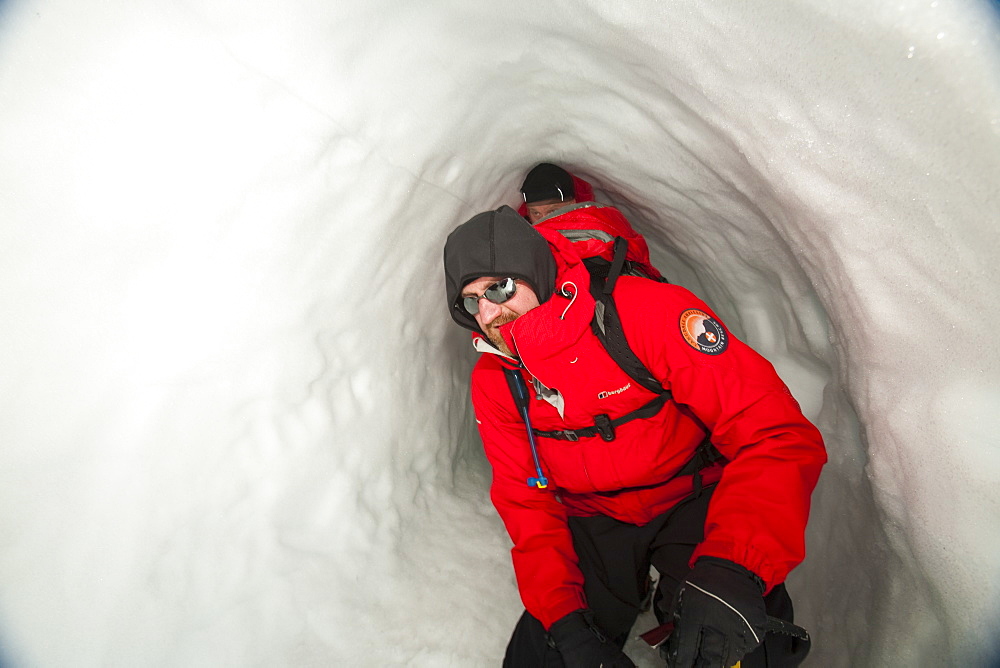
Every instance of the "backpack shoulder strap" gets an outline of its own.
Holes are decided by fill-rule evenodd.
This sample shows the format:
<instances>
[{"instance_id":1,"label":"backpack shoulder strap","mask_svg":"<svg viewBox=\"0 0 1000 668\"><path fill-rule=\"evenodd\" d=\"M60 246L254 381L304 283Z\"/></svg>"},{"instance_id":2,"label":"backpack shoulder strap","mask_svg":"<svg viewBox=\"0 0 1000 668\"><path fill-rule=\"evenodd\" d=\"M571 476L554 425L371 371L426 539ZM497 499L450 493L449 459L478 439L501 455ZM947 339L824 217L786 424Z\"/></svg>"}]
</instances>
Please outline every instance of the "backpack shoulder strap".
<instances>
[{"instance_id":1,"label":"backpack shoulder strap","mask_svg":"<svg viewBox=\"0 0 1000 668\"><path fill-rule=\"evenodd\" d=\"M628 248L627 240L620 236L615 238L613 246L613 257L603 289L603 292L606 296L611 294L625 264Z\"/></svg>"},{"instance_id":2,"label":"backpack shoulder strap","mask_svg":"<svg viewBox=\"0 0 1000 668\"><path fill-rule=\"evenodd\" d=\"M626 340L618 311L611 292L624 264L627 242L621 237L617 237L614 246L614 256L606 278L602 280L598 275L592 276L591 291L596 303L592 328L608 353L624 372L643 387L659 395L659 400L666 401L672 399L672 392L664 388L633 351ZM694 457L674 476L695 475L695 492L700 494L701 488L700 471L724 458L711 442L710 437L697 447ZM702 423L706 432L711 431Z\"/></svg>"},{"instance_id":3,"label":"backpack shoulder strap","mask_svg":"<svg viewBox=\"0 0 1000 668\"><path fill-rule=\"evenodd\" d=\"M627 342L618 312L611 292L624 265L627 248L627 242L623 237L617 237L614 246L614 256L606 278L602 280L591 280L590 291L596 302L592 329L613 360L622 368L625 373L643 387L662 396L665 400L671 398L671 392L665 389L635 354Z\"/></svg>"}]
</instances>

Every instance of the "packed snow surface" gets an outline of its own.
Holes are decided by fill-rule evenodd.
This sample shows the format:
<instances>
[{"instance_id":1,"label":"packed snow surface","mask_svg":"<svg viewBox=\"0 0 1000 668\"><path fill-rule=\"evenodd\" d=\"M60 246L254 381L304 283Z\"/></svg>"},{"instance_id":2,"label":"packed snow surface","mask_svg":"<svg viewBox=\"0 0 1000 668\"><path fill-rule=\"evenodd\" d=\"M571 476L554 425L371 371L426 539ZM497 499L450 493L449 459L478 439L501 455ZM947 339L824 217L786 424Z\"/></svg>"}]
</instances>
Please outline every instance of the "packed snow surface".
<instances>
[{"instance_id":1,"label":"packed snow surface","mask_svg":"<svg viewBox=\"0 0 1000 668\"><path fill-rule=\"evenodd\" d=\"M658 267L708 301L735 332L771 360L826 438L831 458L814 497L806 561L789 580L800 620L815 636L810 666L992 665L1000 635L1000 347L1000 32L995 4L968 0L670 0L539 2L232 0L105 2L17 0L0 4L0 524L0 664L7 666L496 666L521 608L509 560L509 540L488 499L489 472L471 418L467 382L475 354L446 313L440 258L446 233L479 211L516 201L519 180L537 161L557 161L596 185L600 200L618 205L648 238ZM655 665L655 655L632 642L627 649L642 666Z\"/></svg>"}]
</instances>

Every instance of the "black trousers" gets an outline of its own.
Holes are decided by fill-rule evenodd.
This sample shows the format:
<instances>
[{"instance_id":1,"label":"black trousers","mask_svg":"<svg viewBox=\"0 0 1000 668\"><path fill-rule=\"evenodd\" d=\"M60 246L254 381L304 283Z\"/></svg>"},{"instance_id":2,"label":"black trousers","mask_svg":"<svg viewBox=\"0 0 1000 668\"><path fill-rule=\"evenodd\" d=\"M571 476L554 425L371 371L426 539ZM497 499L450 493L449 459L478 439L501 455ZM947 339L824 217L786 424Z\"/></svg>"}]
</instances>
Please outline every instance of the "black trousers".
<instances>
[{"instance_id":1,"label":"black trousers","mask_svg":"<svg viewBox=\"0 0 1000 668\"><path fill-rule=\"evenodd\" d=\"M648 577L650 564L660 575L654 599L655 611L661 622L666 621L678 587L689 570L688 561L696 545L702 541L708 505L714 486L703 490L699 496L688 499L641 527L602 516L569 519L569 526L583 576L585 594L598 626L622 648L648 594ZM504 668L565 668L561 656L549 642L547 632L537 619L525 611L515 627L503 663ZM741 668L770 668L799 665L782 658L785 654L782 641L768 637L763 645L742 660ZM769 615L792 621L792 603L783 585L778 585L764 598Z\"/></svg>"}]
</instances>

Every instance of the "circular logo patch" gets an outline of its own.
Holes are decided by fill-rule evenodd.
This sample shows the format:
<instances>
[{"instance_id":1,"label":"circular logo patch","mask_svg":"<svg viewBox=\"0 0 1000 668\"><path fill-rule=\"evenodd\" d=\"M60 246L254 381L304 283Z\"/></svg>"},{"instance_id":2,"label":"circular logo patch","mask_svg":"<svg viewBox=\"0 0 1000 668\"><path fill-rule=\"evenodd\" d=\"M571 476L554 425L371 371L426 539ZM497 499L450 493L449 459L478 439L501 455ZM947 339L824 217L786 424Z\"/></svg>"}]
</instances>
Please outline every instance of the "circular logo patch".
<instances>
[{"instance_id":1,"label":"circular logo patch","mask_svg":"<svg viewBox=\"0 0 1000 668\"><path fill-rule=\"evenodd\" d=\"M721 354L727 347L727 334L719 322L701 310L689 309L681 314L679 324L681 333L687 343L700 352L711 355Z\"/></svg>"}]
</instances>

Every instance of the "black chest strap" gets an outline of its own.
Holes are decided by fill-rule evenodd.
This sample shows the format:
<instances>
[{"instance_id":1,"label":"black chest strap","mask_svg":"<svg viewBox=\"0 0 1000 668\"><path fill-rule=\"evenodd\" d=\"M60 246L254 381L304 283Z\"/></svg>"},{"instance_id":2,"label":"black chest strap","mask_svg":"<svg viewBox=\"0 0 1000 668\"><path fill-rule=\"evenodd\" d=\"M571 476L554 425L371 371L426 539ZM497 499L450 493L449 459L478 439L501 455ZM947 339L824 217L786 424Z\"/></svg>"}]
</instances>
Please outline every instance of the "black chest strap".
<instances>
[{"instance_id":1,"label":"black chest strap","mask_svg":"<svg viewBox=\"0 0 1000 668\"><path fill-rule=\"evenodd\" d=\"M656 397L651 401L637 409L618 418L612 420L608 414L600 414L596 416L594 426L570 430L562 430L546 431L532 428L533 433L537 436L569 441L577 441L581 439L600 435L604 441L612 442L615 438L615 429L620 426L633 420L649 418L657 414L666 403L667 397L661 395Z\"/></svg>"}]
</instances>

